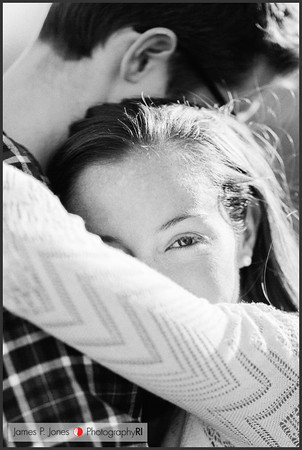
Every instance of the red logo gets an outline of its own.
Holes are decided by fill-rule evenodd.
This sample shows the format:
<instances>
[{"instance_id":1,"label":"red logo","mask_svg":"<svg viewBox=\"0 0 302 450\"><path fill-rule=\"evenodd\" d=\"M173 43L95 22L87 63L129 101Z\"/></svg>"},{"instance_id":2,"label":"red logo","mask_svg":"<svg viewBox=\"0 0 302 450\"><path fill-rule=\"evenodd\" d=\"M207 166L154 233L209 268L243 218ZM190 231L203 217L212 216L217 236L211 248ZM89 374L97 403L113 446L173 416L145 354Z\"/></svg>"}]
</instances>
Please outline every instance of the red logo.
<instances>
[{"instance_id":1,"label":"red logo","mask_svg":"<svg viewBox=\"0 0 302 450\"><path fill-rule=\"evenodd\" d=\"M83 434L83 429L79 427L76 427L73 431L74 435L79 437L80 436Z\"/></svg>"}]
</instances>

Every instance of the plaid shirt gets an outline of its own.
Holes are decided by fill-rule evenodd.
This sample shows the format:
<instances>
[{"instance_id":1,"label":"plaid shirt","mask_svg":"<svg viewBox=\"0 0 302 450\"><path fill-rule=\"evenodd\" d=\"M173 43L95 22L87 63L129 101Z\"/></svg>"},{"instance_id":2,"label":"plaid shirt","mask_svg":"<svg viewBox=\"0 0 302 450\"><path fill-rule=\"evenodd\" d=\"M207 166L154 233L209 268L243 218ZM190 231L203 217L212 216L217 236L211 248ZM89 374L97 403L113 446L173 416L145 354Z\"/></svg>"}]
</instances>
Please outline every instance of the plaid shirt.
<instances>
[{"instance_id":1,"label":"plaid shirt","mask_svg":"<svg viewBox=\"0 0 302 450\"><path fill-rule=\"evenodd\" d=\"M3 359L3 401L4 423L4 437L6 437L6 424L14 422L87 423L96 424L102 422L140 422L142 411L142 398L148 394L141 389L114 373L94 362L87 357L41 330L27 321L15 316L4 308L3 315L3 338L4 342ZM4 149L4 160L25 172L32 175L44 183L48 183L35 159L27 150L4 135L3 139ZM98 442L76 443L72 441L59 444L66 447L117 446L127 445L124 443L106 443ZM14 443L13 446L35 446L31 441L27 443ZM147 444L132 444L126 446L147 447ZM8 444L4 440L4 447Z\"/></svg>"}]
</instances>

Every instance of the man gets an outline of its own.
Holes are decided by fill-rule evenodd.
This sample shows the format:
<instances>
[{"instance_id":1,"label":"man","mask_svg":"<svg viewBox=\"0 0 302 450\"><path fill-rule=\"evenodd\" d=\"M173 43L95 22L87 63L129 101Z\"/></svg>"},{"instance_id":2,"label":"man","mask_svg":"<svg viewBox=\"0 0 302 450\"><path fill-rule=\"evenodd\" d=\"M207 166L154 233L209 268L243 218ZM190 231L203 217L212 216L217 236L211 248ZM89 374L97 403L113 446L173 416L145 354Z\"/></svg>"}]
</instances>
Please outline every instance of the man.
<instances>
[{"instance_id":1,"label":"man","mask_svg":"<svg viewBox=\"0 0 302 450\"><path fill-rule=\"evenodd\" d=\"M8 136L27 147L45 171L49 159L62 140L66 137L70 123L84 115L88 107L99 102L116 101L127 97L144 95L153 96L194 94L204 97L208 103L223 103L227 101L229 90L235 98L256 87L273 82L298 66L298 48L297 19L291 10L291 5L277 4L173 4L76 4L63 2L54 4L51 8L38 39L30 49L4 76L4 129Z\"/></svg>"},{"instance_id":2,"label":"man","mask_svg":"<svg viewBox=\"0 0 302 450\"><path fill-rule=\"evenodd\" d=\"M296 20L289 4L112 4L55 3L51 8L37 41L4 76L4 147L6 160L43 181L49 161L60 144L66 137L71 123L84 116L87 108L99 102L118 101L125 97L145 95L149 96L204 97L209 104L221 104L227 101L230 91L235 98L263 83L273 82L297 67L297 38L294 27ZM7 422L69 422L140 421L143 398L148 395L134 385L104 368L30 324L4 310L4 337L6 342L4 360L4 412ZM147 410L142 418L151 422L151 414ZM144 404L156 400L149 398Z\"/></svg>"}]
</instances>

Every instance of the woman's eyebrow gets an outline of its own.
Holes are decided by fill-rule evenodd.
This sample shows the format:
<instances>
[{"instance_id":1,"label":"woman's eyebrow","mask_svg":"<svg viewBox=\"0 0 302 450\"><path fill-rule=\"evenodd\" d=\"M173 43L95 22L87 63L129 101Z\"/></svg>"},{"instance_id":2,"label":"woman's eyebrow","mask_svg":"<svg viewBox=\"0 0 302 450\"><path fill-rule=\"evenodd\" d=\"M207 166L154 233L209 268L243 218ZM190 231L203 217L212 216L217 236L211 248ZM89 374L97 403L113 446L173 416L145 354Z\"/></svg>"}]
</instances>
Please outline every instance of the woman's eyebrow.
<instances>
[{"instance_id":1,"label":"woman's eyebrow","mask_svg":"<svg viewBox=\"0 0 302 450\"><path fill-rule=\"evenodd\" d=\"M181 222L189 218L195 218L200 216L201 215L197 215L183 214L184 215L180 215L170 220L164 224L160 227L159 231L164 231L180 222Z\"/></svg>"}]
</instances>

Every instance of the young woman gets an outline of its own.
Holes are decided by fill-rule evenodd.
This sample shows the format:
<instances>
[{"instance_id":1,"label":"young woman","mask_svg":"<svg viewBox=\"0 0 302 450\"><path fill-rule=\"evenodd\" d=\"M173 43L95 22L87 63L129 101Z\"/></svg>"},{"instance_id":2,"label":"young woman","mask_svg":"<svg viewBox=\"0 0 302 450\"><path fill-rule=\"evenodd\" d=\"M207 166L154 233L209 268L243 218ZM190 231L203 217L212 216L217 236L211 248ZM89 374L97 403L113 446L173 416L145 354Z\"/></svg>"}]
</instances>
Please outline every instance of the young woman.
<instances>
[{"instance_id":1,"label":"young woman","mask_svg":"<svg viewBox=\"0 0 302 450\"><path fill-rule=\"evenodd\" d=\"M15 270L6 272L5 305L112 370L179 406L163 445L178 446L290 447L298 445L298 318L290 312L297 310L297 243L290 225L290 212L286 206L286 198L272 170L274 161L272 149L262 141L258 145L249 130L225 112L204 110L183 105L146 105L131 102L118 105L108 105L94 109L85 120L75 124L67 142L60 150L49 174L55 190L69 210L83 216L87 227L121 252L106 245L96 236L85 232L82 220L65 212L58 199L32 179L5 166L4 178L6 218L10 212L9 225L5 227L6 259ZM35 257L29 259L25 268L22 263L29 245ZM46 304L38 293L52 292ZM32 220L36 224L34 233L31 226ZM16 198L20 205L15 209Z\"/></svg>"},{"instance_id":2,"label":"young woman","mask_svg":"<svg viewBox=\"0 0 302 450\"><path fill-rule=\"evenodd\" d=\"M197 296L206 298L213 303L247 301L267 303L288 311L296 311L298 303L298 244L292 229L287 197L274 175L274 165L278 162L273 147L263 138L259 146L249 129L230 116L227 111L215 111L157 100L152 106L134 101L99 106L90 110L86 119L73 125L71 135L53 160L48 174L54 191L69 211L83 217L88 230L100 236L103 241L137 258L166 275Z\"/></svg>"},{"instance_id":3,"label":"young woman","mask_svg":"<svg viewBox=\"0 0 302 450\"><path fill-rule=\"evenodd\" d=\"M130 100L119 105L113 104L100 106L90 110L86 119L73 125L68 140L58 152L50 167L49 176L54 191L69 211L83 217L88 230L100 236L103 241L142 261L170 278L193 294L214 304L219 303L256 302L269 304L286 311L298 311L298 245L291 224L291 216L286 193L281 187L274 173L278 161L273 148L260 134L254 134L225 111L201 109L179 104L146 104ZM214 428L198 425L195 418L178 409L175 414L164 445L210 445L234 446L233 440L223 439ZM255 394L247 402L261 402L261 395ZM241 411L234 406L236 420L241 420ZM274 439L263 438L267 446L273 446ZM237 426L232 432L244 434L243 427ZM253 441L244 436L246 445L253 445ZM268 420L277 420L273 415Z\"/></svg>"}]
</instances>

